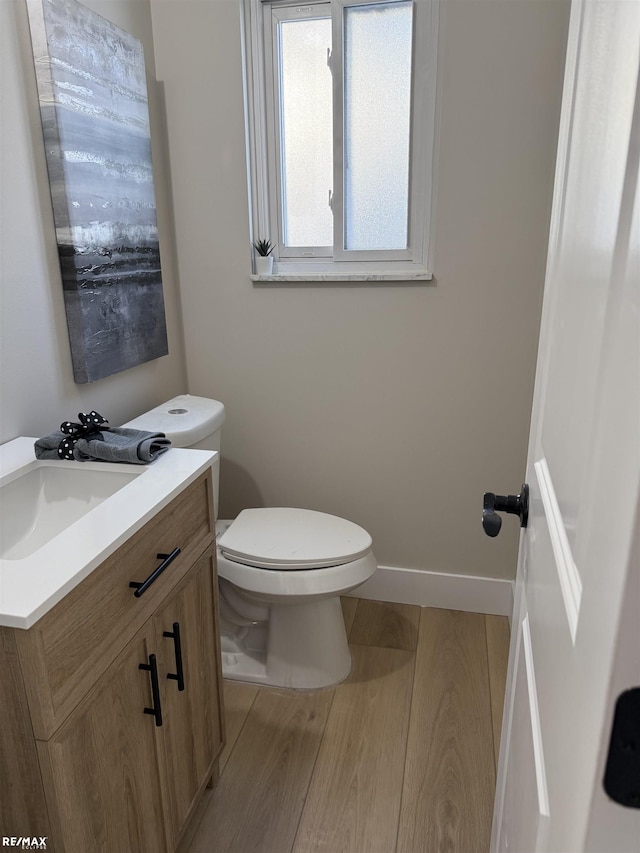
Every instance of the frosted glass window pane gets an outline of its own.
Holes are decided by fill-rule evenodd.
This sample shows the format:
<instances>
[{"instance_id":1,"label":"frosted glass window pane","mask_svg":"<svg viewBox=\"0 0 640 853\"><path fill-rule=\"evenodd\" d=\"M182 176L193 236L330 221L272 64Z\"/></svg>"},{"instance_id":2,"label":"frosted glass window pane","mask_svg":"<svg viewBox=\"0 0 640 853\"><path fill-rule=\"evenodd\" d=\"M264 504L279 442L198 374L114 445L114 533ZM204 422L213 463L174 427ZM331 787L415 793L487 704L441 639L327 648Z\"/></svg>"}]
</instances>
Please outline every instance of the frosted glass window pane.
<instances>
[{"instance_id":1,"label":"frosted glass window pane","mask_svg":"<svg viewBox=\"0 0 640 853\"><path fill-rule=\"evenodd\" d=\"M284 21L280 23L281 119L282 149L284 242L286 246L331 246L333 242L333 216L329 204L329 193L333 184L332 124L332 78L327 63L327 52L331 45L331 22L329 18L311 20Z\"/></svg>"},{"instance_id":2,"label":"frosted glass window pane","mask_svg":"<svg viewBox=\"0 0 640 853\"><path fill-rule=\"evenodd\" d=\"M379 249L406 249L408 237L409 162L412 40L412 2L348 7L344 10L344 75L345 149L344 153L345 249L356 250Z\"/></svg>"}]
</instances>

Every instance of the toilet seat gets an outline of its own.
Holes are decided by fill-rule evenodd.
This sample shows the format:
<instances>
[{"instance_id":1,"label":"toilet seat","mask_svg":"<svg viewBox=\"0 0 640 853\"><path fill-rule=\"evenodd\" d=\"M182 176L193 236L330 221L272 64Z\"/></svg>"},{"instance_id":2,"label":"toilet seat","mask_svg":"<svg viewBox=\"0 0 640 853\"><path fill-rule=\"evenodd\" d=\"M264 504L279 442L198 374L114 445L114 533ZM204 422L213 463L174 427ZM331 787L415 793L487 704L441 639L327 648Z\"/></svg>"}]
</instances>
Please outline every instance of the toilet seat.
<instances>
[{"instance_id":1,"label":"toilet seat","mask_svg":"<svg viewBox=\"0 0 640 853\"><path fill-rule=\"evenodd\" d=\"M367 555L372 548L372 540L367 531L350 521L318 511L293 508L258 508L243 510L218 540L218 546L222 554L231 561L262 569L281 570L309 570L338 566L353 562Z\"/></svg>"},{"instance_id":2,"label":"toilet seat","mask_svg":"<svg viewBox=\"0 0 640 853\"><path fill-rule=\"evenodd\" d=\"M229 581L253 601L257 603L288 605L305 601L316 601L321 598L342 595L369 579L376 572L377 564L373 551L369 551L365 556L345 564L315 569L292 571L272 569L268 570L232 560L219 550L217 557L217 569L219 578Z\"/></svg>"}]
</instances>

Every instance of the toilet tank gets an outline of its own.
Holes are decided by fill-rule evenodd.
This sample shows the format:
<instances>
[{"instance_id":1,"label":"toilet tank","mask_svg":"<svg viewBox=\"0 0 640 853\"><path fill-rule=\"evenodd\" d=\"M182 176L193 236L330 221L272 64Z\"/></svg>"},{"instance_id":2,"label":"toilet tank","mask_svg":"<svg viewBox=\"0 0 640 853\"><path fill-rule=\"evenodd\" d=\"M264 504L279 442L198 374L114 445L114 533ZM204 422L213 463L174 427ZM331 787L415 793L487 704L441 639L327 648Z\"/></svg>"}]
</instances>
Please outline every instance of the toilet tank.
<instances>
[{"instance_id":1,"label":"toilet tank","mask_svg":"<svg viewBox=\"0 0 640 853\"><path fill-rule=\"evenodd\" d=\"M185 394L176 397L140 415L122 426L128 428L164 433L175 447L220 451L221 441L221 430L225 417L224 405L216 400ZM214 506L217 515L219 488L219 460L214 466Z\"/></svg>"}]
</instances>

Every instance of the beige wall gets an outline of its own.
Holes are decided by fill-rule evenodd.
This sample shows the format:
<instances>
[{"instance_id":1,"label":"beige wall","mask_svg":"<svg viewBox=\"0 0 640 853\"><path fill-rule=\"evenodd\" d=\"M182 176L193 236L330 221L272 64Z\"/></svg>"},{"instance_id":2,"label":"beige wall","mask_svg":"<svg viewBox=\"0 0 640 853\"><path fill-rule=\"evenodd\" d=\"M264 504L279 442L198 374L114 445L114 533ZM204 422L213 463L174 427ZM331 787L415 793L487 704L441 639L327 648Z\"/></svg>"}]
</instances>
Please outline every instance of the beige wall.
<instances>
[{"instance_id":1,"label":"beige wall","mask_svg":"<svg viewBox=\"0 0 640 853\"><path fill-rule=\"evenodd\" d=\"M163 126L156 87L150 14L148 0L85 0L85 4L142 40L147 63L153 155L170 355L89 385L75 385L73 378L56 246L25 0L0 0L0 73L2 81L0 187L0 331L1 375L0 398L0 441L5 442L19 435L40 435L57 428L62 420L74 419L79 411L97 409L115 425L183 390L186 383L181 321L179 307Z\"/></svg>"},{"instance_id":2,"label":"beige wall","mask_svg":"<svg viewBox=\"0 0 640 853\"><path fill-rule=\"evenodd\" d=\"M371 531L379 564L502 578L514 575L518 534L516 519L508 519L498 540L485 538L480 525L482 491L518 492L524 473L552 188L568 11L563 0L445 0L442 26L440 151L437 172L435 278L433 285L254 286L248 278L250 269L238 0L152 0L157 76L165 83L179 268L184 307L189 392L222 399L229 415L224 429L221 510L223 517L251 505L296 505L344 515Z\"/></svg>"}]
</instances>

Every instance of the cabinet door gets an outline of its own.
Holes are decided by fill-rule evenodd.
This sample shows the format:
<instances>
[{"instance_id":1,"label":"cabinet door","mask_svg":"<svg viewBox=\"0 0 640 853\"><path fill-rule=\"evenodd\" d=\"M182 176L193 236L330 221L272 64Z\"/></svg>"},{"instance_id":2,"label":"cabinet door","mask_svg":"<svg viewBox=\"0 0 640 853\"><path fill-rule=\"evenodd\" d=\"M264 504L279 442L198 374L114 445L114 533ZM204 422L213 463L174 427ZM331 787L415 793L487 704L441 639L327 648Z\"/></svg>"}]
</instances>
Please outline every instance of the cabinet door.
<instances>
[{"instance_id":1,"label":"cabinet door","mask_svg":"<svg viewBox=\"0 0 640 853\"><path fill-rule=\"evenodd\" d=\"M196 563L185 581L154 616L162 690L164 722L163 731L168 785L167 790L175 845L195 804L199 793L211 775L223 744L223 733L221 707L220 656L217 626L217 585L214 553L208 552ZM177 679L181 658L183 683Z\"/></svg>"},{"instance_id":2,"label":"cabinet door","mask_svg":"<svg viewBox=\"0 0 640 853\"><path fill-rule=\"evenodd\" d=\"M54 838L55 848L70 853L158 853L167 849L163 820L158 759L156 719L143 711L153 705L150 672L139 668L140 664L147 664L154 647L148 642L152 623L148 622L125 648L54 736L47 742L37 742Z\"/></svg>"}]
</instances>

